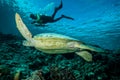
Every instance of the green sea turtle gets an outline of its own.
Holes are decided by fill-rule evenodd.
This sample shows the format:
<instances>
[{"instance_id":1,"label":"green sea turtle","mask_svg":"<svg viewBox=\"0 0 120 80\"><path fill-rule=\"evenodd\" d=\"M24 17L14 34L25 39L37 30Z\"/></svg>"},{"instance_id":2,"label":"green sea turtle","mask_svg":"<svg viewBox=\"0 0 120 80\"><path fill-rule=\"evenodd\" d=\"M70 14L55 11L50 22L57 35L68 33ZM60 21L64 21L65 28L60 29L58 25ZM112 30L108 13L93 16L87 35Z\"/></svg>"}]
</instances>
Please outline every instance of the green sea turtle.
<instances>
[{"instance_id":1,"label":"green sea turtle","mask_svg":"<svg viewBox=\"0 0 120 80\"><path fill-rule=\"evenodd\" d=\"M72 38L68 36L60 35L62 34L48 33L44 33L36 35L33 38L31 33L23 22L19 14L17 12L15 16L15 17L17 28L22 35L26 40L23 41L23 45L25 46L29 46L37 48L36 49L48 54L59 54L70 53L74 52L78 55L82 57L84 60L88 61L92 61L92 56L90 52L88 52L88 50L91 51L100 52L104 52L104 50L98 47L90 45L88 45L76 39Z\"/></svg>"}]
</instances>

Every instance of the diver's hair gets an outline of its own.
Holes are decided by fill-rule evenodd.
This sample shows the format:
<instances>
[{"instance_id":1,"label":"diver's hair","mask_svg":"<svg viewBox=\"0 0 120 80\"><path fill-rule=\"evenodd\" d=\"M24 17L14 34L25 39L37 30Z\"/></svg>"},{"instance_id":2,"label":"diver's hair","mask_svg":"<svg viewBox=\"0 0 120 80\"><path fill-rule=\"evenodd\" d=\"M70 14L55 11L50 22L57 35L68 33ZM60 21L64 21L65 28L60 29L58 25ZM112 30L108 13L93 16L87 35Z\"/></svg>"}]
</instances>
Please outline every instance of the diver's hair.
<instances>
[{"instance_id":1,"label":"diver's hair","mask_svg":"<svg viewBox=\"0 0 120 80\"><path fill-rule=\"evenodd\" d=\"M37 16L33 14L30 14L30 18L35 19L37 19Z\"/></svg>"}]
</instances>

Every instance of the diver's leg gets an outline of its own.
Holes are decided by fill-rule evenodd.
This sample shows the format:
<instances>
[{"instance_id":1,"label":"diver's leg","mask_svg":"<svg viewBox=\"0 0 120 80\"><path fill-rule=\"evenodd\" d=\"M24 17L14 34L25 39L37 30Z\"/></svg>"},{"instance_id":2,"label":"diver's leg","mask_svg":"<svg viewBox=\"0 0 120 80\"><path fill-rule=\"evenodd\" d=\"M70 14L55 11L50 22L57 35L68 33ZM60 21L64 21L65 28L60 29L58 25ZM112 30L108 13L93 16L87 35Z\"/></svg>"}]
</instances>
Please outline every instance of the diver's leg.
<instances>
[{"instance_id":1,"label":"diver's leg","mask_svg":"<svg viewBox=\"0 0 120 80\"><path fill-rule=\"evenodd\" d=\"M59 21L60 19L64 18L73 20L75 19L67 16L63 15L62 16L53 20L53 22Z\"/></svg>"},{"instance_id":2,"label":"diver's leg","mask_svg":"<svg viewBox=\"0 0 120 80\"><path fill-rule=\"evenodd\" d=\"M74 18L68 16L62 15L63 18L74 20Z\"/></svg>"},{"instance_id":3,"label":"diver's leg","mask_svg":"<svg viewBox=\"0 0 120 80\"><path fill-rule=\"evenodd\" d=\"M53 14L52 15L53 20L55 16L57 12L57 11L61 9L63 5L62 2L62 0L61 0L61 4L57 7L56 6Z\"/></svg>"},{"instance_id":4,"label":"diver's leg","mask_svg":"<svg viewBox=\"0 0 120 80\"><path fill-rule=\"evenodd\" d=\"M53 22L59 21L59 20L63 18L62 15L61 17L54 19Z\"/></svg>"}]
</instances>

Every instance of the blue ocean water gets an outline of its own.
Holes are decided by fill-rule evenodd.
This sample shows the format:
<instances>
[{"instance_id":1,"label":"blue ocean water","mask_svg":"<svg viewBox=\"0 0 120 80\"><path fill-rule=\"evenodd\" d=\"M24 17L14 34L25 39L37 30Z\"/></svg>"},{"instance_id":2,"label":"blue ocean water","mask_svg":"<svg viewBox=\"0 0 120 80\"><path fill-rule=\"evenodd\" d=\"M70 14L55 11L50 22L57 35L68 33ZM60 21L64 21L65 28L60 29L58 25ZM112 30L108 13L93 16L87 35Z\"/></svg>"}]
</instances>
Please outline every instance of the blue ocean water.
<instances>
[{"instance_id":1,"label":"blue ocean water","mask_svg":"<svg viewBox=\"0 0 120 80\"><path fill-rule=\"evenodd\" d=\"M73 21L65 19L63 19L55 23L48 23L48 26L44 27L37 27L31 24L31 20L29 17L30 13L37 13L50 15L53 13L54 7L58 6L60 4L60 0L17 0L0 0L0 32L2 32L8 34L14 34L18 36L21 36L17 29L16 30L15 18L15 16L14 18L16 12L20 14L23 19L23 20L27 26L34 35L40 33L44 33L48 32L48 33L52 32L53 33L57 33L67 35L75 38L87 43L98 45L106 49L115 50L120 48L120 0L62 0L63 2L63 8L57 13L56 18L64 14L72 17L76 19Z\"/></svg>"}]
</instances>

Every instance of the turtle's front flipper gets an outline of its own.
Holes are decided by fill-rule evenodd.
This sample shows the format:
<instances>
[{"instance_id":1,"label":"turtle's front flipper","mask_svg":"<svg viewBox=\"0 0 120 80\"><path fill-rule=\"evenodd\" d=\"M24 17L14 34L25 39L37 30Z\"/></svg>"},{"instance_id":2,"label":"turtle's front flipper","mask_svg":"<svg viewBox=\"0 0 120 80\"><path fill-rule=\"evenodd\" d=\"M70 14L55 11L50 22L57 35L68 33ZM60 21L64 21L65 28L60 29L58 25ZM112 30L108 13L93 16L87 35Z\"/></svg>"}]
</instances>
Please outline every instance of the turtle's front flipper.
<instances>
[{"instance_id":1,"label":"turtle's front flipper","mask_svg":"<svg viewBox=\"0 0 120 80\"><path fill-rule=\"evenodd\" d=\"M92 61L92 54L91 54L87 51L79 51L81 52L76 52L76 54L80 56L85 60L89 62Z\"/></svg>"},{"instance_id":2,"label":"turtle's front flipper","mask_svg":"<svg viewBox=\"0 0 120 80\"><path fill-rule=\"evenodd\" d=\"M19 14L17 13L16 12L15 17L17 28L22 35L26 40L31 41L32 37L32 34L31 33L23 22Z\"/></svg>"}]
</instances>

